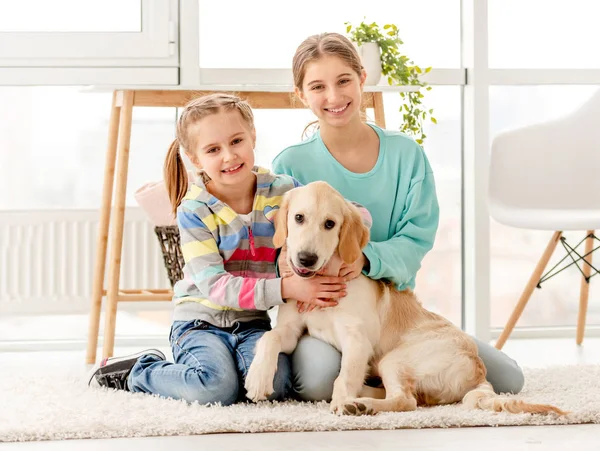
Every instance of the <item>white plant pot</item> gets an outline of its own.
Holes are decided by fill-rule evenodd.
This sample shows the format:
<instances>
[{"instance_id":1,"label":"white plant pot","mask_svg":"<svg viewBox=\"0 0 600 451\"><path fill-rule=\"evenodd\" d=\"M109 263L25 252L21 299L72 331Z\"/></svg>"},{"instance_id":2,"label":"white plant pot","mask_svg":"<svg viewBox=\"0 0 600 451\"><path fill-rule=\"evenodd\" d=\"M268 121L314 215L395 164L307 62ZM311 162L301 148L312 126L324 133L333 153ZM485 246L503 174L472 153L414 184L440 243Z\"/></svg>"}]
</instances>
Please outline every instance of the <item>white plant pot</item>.
<instances>
[{"instance_id":1,"label":"white plant pot","mask_svg":"<svg viewBox=\"0 0 600 451\"><path fill-rule=\"evenodd\" d=\"M362 64L367 74L367 77L365 81L365 85L376 85L379 83L382 74L381 69L381 56L379 45L376 43L365 43L359 46L355 45L361 58Z\"/></svg>"}]
</instances>

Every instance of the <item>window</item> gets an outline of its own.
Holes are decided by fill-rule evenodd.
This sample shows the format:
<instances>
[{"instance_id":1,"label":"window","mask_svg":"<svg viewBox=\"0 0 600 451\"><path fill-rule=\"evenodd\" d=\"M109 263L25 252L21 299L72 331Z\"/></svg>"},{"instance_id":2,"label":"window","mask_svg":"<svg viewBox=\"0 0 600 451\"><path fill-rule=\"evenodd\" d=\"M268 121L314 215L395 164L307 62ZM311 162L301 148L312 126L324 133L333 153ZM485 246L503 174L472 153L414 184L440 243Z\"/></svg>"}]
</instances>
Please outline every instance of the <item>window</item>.
<instances>
[{"instance_id":1,"label":"window","mask_svg":"<svg viewBox=\"0 0 600 451\"><path fill-rule=\"evenodd\" d=\"M95 32L140 32L142 27L142 9L140 0L104 0L101 8L97 3L95 9L89 2L74 0L55 0L51 2L35 0L22 0L18 2L3 0L0 4L3 13L0 17L0 32L82 32L86 33ZM35 14L30 13L35 10Z\"/></svg>"},{"instance_id":2,"label":"window","mask_svg":"<svg viewBox=\"0 0 600 451\"><path fill-rule=\"evenodd\" d=\"M385 0L373 0L366 9L364 3L345 2L341 8L340 3L308 0L289 8L271 0L217 2L200 0L199 20L200 36L199 56L201 68L290 68L293 54L300 42L309 35L326 31L345 33L345 21L357 24L366 16L366 21L375 21L379 24L394 23L400 28L400 35L404 42L404 51L414 59L417 64L445 68L456 68L460 66L460 2L456 0L429 0L414 2L403 0L392 2ZM227 17L227 26L223 24L222 17ZM269 14L260 14L267 9Z\"/></svg>"},{"instance_id":3,"label":"window","mask_svg":"<svg viewBox=\"0 0 600 451\"><path fill-rule=\"evenodd\" d=\"M178 22L176 0L109 0L100 3L59 0L50 7L41 1L27 0L18 6L0 0L0 75L0 85L16 69L15 83L42 86L0 87L0 210L95 209L100 205L111 98L111 92L78 87L82 84L103 84L102 69L142 70L159 68L175 70L168 75L177 82L178 46L170 22ZM398 24L406 53L418 64L460 71L460 0L425 0L421 2L374 0L367 9L351 2L343 6L310 0L290 10L279 3L263 0L248 2L237 0L225 4L199 0L199 52L199 66L205 70L236 69L239 84L252 69L274 72L290 68L295 47L308 35L328 30L344 33L346 20L356 24L363 20L365 10L375 12L365 20ZM439 125L427 125L425 149L435 174L441 211L440 225L434 249L427 255L417 279L417 293L424 305L460 325L462 268L461 261L461 86L438 86L426 94L425 105L434 109ZM173 108L134 108L129 170L127 206L137 206L132 194L143 182L161 179L164 156L173 137L177 111ZM257 164L269 167L274 156L285 147L300 140L305 125L313 119L309 110L255 110L257 132ZM76 315L52 322L47 318L24 319L15 315L0 340L84 339L87 328L86 319ZM167 334L171 307L166 302L155 309L140 305L119 307L117 337ZM398 94L384 94L387 128L396 129L401 119ZM89 69L90 81L52 75L56 69L71 70L67 66ZM57 283L76 284L62 265L60 270L55 271ZM124 242L124 255L135 254L137 241ZM138 76L129 84L158 84L157 80ZM44 313L53 313L55 299L44 304ZM25 11L37 10L34 20L22 19ZM124 265L123 274L138 272L134 265ZM259 13L268 8L276 18ZM83 309L72 312L64 302L65 311L79 315ZM61 87L47 86L54 79ZM91 231L84 239L94 242ZM63 236L72 230L66 225ZM92 284L82 283L84 290Z\"/></svg>"},{"instance_id":4,"label":"window","mask_svg":"<svg viewBox=\"0 0 600 451\"><path fill-rule=\"evenodd\" d=\"M55 1L33 0L18 1L0 0L0 85L32 85L139 84L177 84L179 75L177 34L178 12L176 0L121 0L93 1L59 0Z\"/></svg>"},{"instance_id":5,"label":"window","mask_svg":"<svg viewBox=\"0 0 600 451\"><path fill-rule=\"evenodd\" d=\"M88 92L77 87L0 87L0 210L20 209L97 209L101 201L104 165L108 134L108 125L112 96L110 92ZM175 108L143 108L134 108L129 171L127 205L136 205L133 195L136 188L148 181L162 179L162 164L169 145L174 137L175 117Z\"/></svg>"},{"instance_id":6,"label":"window","mask_svg":"<svg viewBox=\"0 0 600 451\"><path fill-rule=\"evenodd\" d=\"M600 68L600 54L595 51L595 45L600 39L600 30L597 25L597 18L600 13L600 3L594 0L573 0L567 3L563 0L489 0L489 66L495 68Z\"/></svg>"}]
</instances>

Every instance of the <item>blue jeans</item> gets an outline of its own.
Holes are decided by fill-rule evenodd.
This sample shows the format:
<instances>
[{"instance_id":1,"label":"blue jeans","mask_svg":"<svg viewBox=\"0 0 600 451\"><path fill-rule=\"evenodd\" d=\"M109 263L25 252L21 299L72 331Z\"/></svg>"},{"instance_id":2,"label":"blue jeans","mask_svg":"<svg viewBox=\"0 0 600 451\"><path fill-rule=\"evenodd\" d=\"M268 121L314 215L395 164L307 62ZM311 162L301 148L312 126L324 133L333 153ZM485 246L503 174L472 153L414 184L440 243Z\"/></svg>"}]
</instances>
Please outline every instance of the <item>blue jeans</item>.
<instances>
[{"instance_id":1,"label":"blue jeans","mask_svg":"<svg viewBox=\"0 0 600 451\"><path fill-rule=\"evenodd\" d=\"M175 321L171 329L170 339L174 362L162 361L153 356L148 355L140 357L134 366L128 378L128 387L130 391L157 394L164 397L178 399L205 404L219 403L229 405L245 399L244 381L255 354L255 347L258 340L271 326L267 321L240 322L229 328L219 328L201 320ZM279 355L278 366L274 381L275 391L269 399L274 400L282 400L291 394L291 368L289 357L283 353Z\"/></svg>"},{"instance_id":2,"label":"blue jeans","mask_svg":"<svg viewBox=\"0 0 600 451\"><path fill-rule=\"evenodd\" d=\"M334 347L318 339L305 335L300 339L297 347L292 356L292 365L294 376L294 389L298 398L304 401L330 401L332 395L334 382L340 372L341 355ZM524 385L524 377L521 369L515 361L502 352L491 346L474 338L479 350L479 355L487 369L487 379L492 385L496 393L519 393Z\"/></svg>"}]
</instances>

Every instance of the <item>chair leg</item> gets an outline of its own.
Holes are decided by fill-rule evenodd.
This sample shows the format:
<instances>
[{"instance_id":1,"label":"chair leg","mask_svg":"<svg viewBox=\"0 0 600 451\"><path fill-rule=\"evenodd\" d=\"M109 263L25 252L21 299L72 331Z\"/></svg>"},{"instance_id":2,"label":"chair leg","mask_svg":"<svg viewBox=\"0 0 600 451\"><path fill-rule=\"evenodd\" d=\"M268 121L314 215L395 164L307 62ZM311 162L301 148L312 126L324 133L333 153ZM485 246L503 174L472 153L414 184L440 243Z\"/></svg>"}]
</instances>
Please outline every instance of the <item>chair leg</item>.
<instances>
[{"instance_id":1,"label":"chair leg","mask_svg":"<svg viewBox=\"0 0 600 451\"><path fill-rule=\"evenodd\" d=\"M112 357L114 350L114 343L116 323L116 316L119 287L123 237L126 191L130 144L134 91L123 91L123 101L120 118L120 133L118 147L118 158L117 177L115 191L115 203L113 215L111 250L107 289L107 298L105 314L105 324L103 354L103 358Z\"/></svg>"},{"instance_id":2,"label":"chair leg","mask_svg":"<svg viewBox=\"0 0 600 451\"><path fill-rule=\"evenodd\" d=\"M594 231L588 229L585 248L585 262L582 269L583 274L582 276L580 290L580 301L578 318L576 342L578 346L583 342L588 304L589 286L589 278L591 270L593 244L594 240Z\"/></svg>"},{"instance_id":3,"label":"chair leg","mask_svg":"<svg viewBox=\"0 0 600 451\"><path fill-rule=\"evenodd\" d=\"M113 95L110 119L108 143L105 165L102 200L98 230L92 293L92 301L89 320L86 360L87 365L95 363L104 285L104 281L106 262L107 247L112 199L116 156L118 137L120 108L117 104L117 95L116 90Z\"/></svg>"},{"instance_id":4,"label":"chair leg","mask_svg":"<svg viewBox=\"0 0 600 451\"><path fill-rule=\"evenodd\" d=\"M540 259L537 264L521 296L508 321L503 331L495 345L496 349L501 349L510 335L516 323L520 317L535 288L538 284L541 277L562 235L562 231L556 231L553 235Z\"/></svg>"}]
</instances>

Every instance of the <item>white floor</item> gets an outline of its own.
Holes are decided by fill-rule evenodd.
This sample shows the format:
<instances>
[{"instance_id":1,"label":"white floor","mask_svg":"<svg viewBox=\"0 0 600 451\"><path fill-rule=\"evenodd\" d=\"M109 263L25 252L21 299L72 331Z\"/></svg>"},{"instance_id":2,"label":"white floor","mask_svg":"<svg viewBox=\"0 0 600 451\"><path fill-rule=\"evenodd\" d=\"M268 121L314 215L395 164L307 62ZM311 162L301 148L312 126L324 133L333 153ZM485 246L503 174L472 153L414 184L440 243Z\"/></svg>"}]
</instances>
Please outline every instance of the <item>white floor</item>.
<instances>
[{"instance_id":1,"label":"white floor","mask_svg":"<svg viewBox=\"0 0 600 451\"><path fill-rule=\"evenodd\" d=\"M359 431L300 433L224 434L197 436L141 438L98 440L79 440L52 442L0 443L0 450L38 451L71 450L91 451L95 450L128 451L140 449L147 451L168 449L211 450L227 451L232 450L270 451L275 450L386 450L391 449L430 450L496 451L537 450L564 450L569 448L581 451L600 449L600 425L574 425L576 426L472 428L377 431ZM574 339L546 340L510 340L503 349L523 366L534 367L558 364L594 363L600 365L600 338L590 338L580 347L576 346ZM31 361L31 353L0 353L0 365L5 370L19 368ZM36 365L43 365L44 359L63 360L67 363L84 362L84 352L54 352L35 356ZM132 349L117 349L116 354L129 353Z\"/></svg>"}]
</instances>

